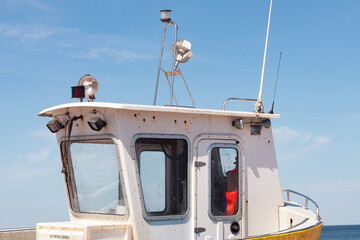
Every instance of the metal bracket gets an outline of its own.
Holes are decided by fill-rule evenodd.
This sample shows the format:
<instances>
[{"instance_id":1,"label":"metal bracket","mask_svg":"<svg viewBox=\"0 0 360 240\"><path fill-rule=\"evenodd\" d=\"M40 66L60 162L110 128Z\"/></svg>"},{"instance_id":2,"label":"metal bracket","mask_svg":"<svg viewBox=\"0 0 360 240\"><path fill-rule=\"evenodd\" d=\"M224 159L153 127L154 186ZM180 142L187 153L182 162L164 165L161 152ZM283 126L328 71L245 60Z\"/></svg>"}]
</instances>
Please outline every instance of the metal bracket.
<instances>
[{"instance_id":1,"label":"metal bracket","mask_svg":"<svg viewBox=\"0 0 360 240\"><path fill-rule=\"evenodd\" d=\"M238 118L232 122L232 126L233 126L238 129L243 129L245 125L258 126L262 126L266 128L269 128L271 126L271 122L270 119L266 119L261 122L245 122L242 118Z\"/></svg>"},{"instance_id":2,"label":"metal bracket","mask_svg":"<svg viewBox=\"0 0 360 240\"><path fill-rule=\"evenodd\" d=\"M206 228L200 227L195 227L194 232L197 233L205 232L206 230Z\"/></svg>"},{"instance_id":3,"label":"metal bracket","mask_svg":"<svg viewBox=\"0 0 360 240\"><path fill-rule=\"evenodd\" d=\"M192 102L192 107L195 108L194 100L191 94L188 86L185 80L180 68L178 67L177 66L175 72L171 71L166 72L164 69L160 68L160 70L164 73L170 88L170 90L172 86L170 82L169 77L173 77L173 75L176 76L180 75L186 88L190 98ZM178 105L177 100L176 100L174 92L172 92L172 94L176 104L177 107Z\"/></svg>"},{"instance_id":4,"label":"metal bracket","mask_svg":"<svg viewBox=\"0 0 360 240\"><path fill-rule=\"evenodd\" d=\"M261 125L250 125L250 134L253 135L261 135L261 131L262 127Z\"/></svg>"},{"instance_id":5,"label":"metal bracket","mask_svg":"<svg viewBox=\"0 0 360 240\"><path fill-rule=\"evenodd\" d=\"M205 162L197 161L195 163L195 167L201 167L206 166L206 163Z\"/></svg>"}]
</instances>

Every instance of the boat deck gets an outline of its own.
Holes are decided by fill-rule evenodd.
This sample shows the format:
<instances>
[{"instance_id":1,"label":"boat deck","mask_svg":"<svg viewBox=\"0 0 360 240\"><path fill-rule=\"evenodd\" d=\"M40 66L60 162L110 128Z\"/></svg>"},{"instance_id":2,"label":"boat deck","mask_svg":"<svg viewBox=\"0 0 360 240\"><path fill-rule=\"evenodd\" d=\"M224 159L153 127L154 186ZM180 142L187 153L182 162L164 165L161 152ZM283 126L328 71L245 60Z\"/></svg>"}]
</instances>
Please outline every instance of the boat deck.
<instances>
[{"instance_id":1,"label":"boat deck","mask_svg":"<svg viewBox=\"0 0 360 240\"><path fill-rule=\"evenodd\" d=\"M34 228L19 228L15 229L1 229L0 232L0 240L35 240L36 238L36 229Z\"/></svg>"}]
</instances>

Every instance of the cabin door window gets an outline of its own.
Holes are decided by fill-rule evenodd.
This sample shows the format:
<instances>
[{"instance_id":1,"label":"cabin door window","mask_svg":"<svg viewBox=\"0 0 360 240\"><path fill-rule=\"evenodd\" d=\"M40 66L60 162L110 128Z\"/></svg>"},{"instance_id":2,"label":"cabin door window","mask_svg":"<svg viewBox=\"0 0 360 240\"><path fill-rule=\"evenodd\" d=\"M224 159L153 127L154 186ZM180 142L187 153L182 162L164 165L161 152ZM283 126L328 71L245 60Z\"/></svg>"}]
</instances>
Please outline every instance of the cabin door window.
<instances>
[{"instance_id":1,"label":"cabin door window","mask_svg":"<svg viewBox=\"0 0 360 240\"><path fill-rule=\"evenodd\" d=\"M238 191L239 187L238 182L239 177L238 170L238 151L236 148L226 147L213 147L210 152L211 166L211 214L214 216L220 216L235 215L238 211Z\"/></svg>"},{"instance_id":2,"label":"cabin door window","mask_svg":"<svg viewBox=\"0 0 360 240\"><path fill-rule=\"evenodd\" d=\"M147 216L151 218L157 216L161 218L161 216L176 215L183 215L187 212L188 204L188 165L188 146L187 141L183 139L161 138L138 138L135 142L135 147L143 200L144 209Z\"/></svg>"}]
</instances>

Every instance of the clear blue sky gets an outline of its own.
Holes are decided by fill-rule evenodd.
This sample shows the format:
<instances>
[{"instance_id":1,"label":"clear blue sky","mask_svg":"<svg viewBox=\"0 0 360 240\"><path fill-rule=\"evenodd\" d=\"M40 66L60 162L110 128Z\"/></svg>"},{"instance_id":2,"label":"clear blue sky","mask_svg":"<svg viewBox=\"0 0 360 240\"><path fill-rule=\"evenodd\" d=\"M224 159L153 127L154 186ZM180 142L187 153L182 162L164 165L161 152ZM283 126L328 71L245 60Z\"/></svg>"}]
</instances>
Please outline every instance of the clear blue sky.
<instances>
[{"instance_id":1,"label":"clear blue sky","mask_svg":"<svg viewBox=\"0 0 360 240\"><path fill-rule=\"evenodd\" d=\"M143 104L152 104L162 30L164 25L159 21L159 9L172 9L172 18L179 26L179 38L191 41L194 57L181 67L194 97L197 108L220 109L224 100L229 97L257 98L259 85L269 4L269 0L205 1L80 1L0 0L0 117L1 132L0 147L0 228L33 226L38 222L68 220L66 201L55 135L50 134L45 125L49 119L36 117L40 111L51 106L74 101L70 97L70 87L76 85L79 78L87 73L96 77L101 84L96 101ZM283 52L275 109L282 117L273 121L276 148L282 187L292 189L305 194L317 201L326 224L360 224L360 173L360 128L358 124L360 120L358 93L360 89L360 0L317 0L274 0L264 87L264 98L265 110L270 109L279 54ZM167 104L169 95L166 85L161 84L159 99L160 105ZM229 109L252 110L252 104L242 104L230 103ZM182 104L190 104L188 99L179 86L177 92ZM170 60L168 52L164 59Z\"/></svg>"}]
</instances>

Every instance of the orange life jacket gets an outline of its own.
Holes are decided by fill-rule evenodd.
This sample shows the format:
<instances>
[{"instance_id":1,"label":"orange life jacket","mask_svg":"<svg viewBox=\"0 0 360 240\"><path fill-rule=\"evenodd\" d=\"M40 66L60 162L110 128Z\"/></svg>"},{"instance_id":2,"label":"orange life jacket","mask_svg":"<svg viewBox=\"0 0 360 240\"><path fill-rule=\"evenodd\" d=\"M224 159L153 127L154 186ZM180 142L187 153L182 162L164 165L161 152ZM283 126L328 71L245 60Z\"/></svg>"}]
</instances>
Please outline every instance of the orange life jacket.
<instances>
[{"instance_id":1,"label":"orange life jacket","mask_svg":"<svg viewBox=\"0 0 360 240\"><path fill-rule=\"evenodd\" d=\"M237 199L238 191L236 190L232 192L226 192L227 206L227 214L232 215L234 215L236 213L237 209Z\"/></svg>"},{"instance_id":2,"label":"orange life jacket","mask_svg":"<svg viewBox=\"0 0 360 240\"><path fill-rule=\"evenodd\" d=\"M238 194L238 192L239 191L236 190L232 191L226 192L226 200L227 202L226 207L227 213L228 215L232 215L236 214L237 210ZM234 169L227 173L228 177L228 181L230 177L229 175L237 174L237 168Z\"/></svg>"}]
</instances>

